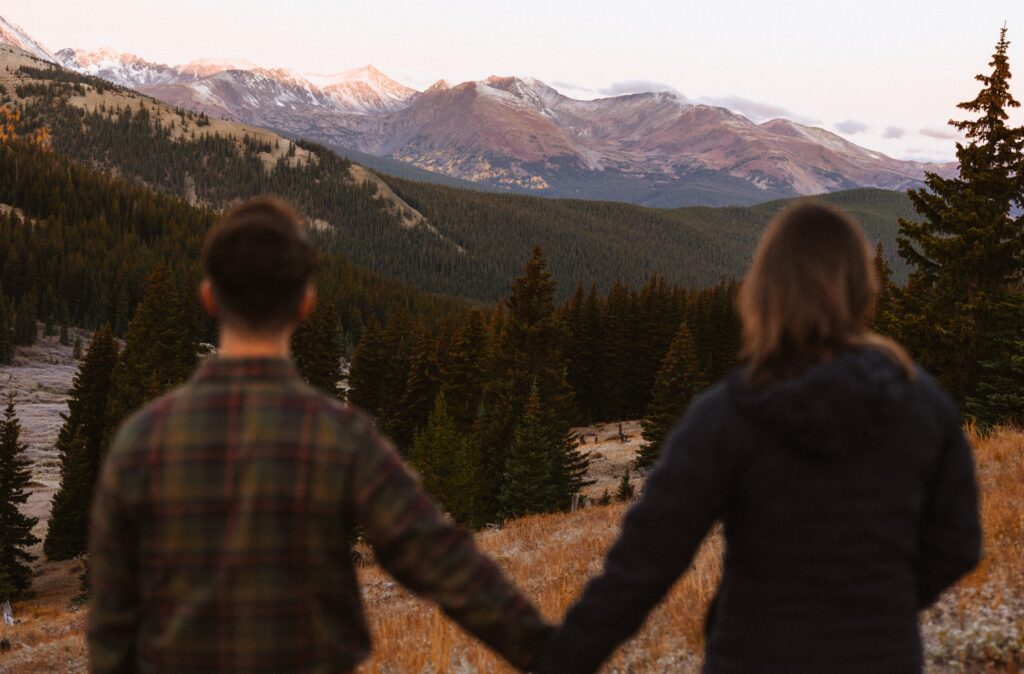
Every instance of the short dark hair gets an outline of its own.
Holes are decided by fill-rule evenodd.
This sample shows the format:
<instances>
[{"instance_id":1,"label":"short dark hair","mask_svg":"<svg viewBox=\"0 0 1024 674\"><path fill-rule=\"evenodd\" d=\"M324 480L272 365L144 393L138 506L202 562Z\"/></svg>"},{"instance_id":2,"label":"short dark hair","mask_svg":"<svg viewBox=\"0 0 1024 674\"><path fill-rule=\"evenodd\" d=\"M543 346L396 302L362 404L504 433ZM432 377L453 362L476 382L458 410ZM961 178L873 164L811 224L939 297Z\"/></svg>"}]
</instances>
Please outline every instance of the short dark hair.
<instances>
[{"instance_id":1,"label":"short dark hair","mask_svg":"<svg viewBox=\"0 0 1024 674\"><path fill-rule=\"evenodd\" d=\"M301 218L292 207L276 199L262 197L251 200L229 209L207 235L202 252L202 262L205 275L211 281L216 298L227 320L240 322L245 328L258 332L270 332L282 329L295 319L315 267L316 252L307 235Z\"/></svg>"}]
</instances>

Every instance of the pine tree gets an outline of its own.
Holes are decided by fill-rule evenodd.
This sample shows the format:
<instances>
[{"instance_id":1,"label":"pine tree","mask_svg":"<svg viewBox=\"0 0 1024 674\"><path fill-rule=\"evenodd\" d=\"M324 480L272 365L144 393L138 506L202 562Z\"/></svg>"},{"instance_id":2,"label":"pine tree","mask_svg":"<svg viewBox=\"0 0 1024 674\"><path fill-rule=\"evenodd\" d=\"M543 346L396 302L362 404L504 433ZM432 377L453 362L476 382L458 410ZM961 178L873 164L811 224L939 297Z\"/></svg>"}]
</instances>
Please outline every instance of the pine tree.
<instances>
[{"instance_id":1,"label":"pine tree","mask_svg":"<svg viewBox=\"0 0 1024 674\"><path fill-rule=\"evenodd\" d=\"M684 322L680 327L663 361L656 380L651 403L642 422L642 436L645 441L637 455L636 468L647 468L654 464L669 430L677 422L691 400L708 384L699 366L696 345L688 328Z\"/></svg>"},{"instance_id":2,"label":"pine tree","mask_svg":"<svg viewBox=\"0 0 1024 674\"><path fill-rule=\"evenodd\" d=\"M195 368L198 350L194 314L181 297L166 267L160 265L150 274L144 296L127 330L124 349L113 374L107 410L107 438L111 437L120 423L130 414L146 403L186 380Z\"/></svg>"},{"instance_id":3,"label":"pine tree","mask_svg":"<svg viewBox=\"0 0 1024 674\"><path fill-rule=\"evenodd\" d=\"M630 480L630 472L628 468L623 473L616 494L617 499L622 502L627 502L631 501L634 495L634 488Z\"/></svg>"},{"instance_id":4,"label":"pine tree","mask_svg":"<svg viewBox=\"0 0 1024 674\"><path fill-rule=\"evenodd\" d=\"M1000 340L1021 327L1008 321L1000 311L1024 267L1024 215L1014 215L1016 208L1024 207L1024 181L1019 177L1024 160L1024 129L1007 125L1008 109L1020 107L1009 91L1010 74L1005 26L990 64L992 73L975 77L984 86L976 98L957 107L979 115L973 120L949 122L966 136L967 144L957 143L959 174L951 179L928 173L925 188L908 192L923 222L900 221L899 253L913 267L905 300L904 338L914 355L934 372L958 402L962 403L973 393L979 379L981 363L996 358Z\"/></svg>"},{"instance_id":5,"label":"pine tree","mask_svg":"<svg viewBox=\"0 0 1024 674\"><path fill-rule=\"evenodd\" d=\"M873 326L874 331L898 340L900 339L899 324L900 311L898 301L899 290L892 280L892 269L886 259L883 245L880 241L877 245L874 261L875 269L879 285L879 291L876 302Z\"/></svg>"},{"instance_id":6,"label":"pine tree","mask_svg":"<svg viewBox=\"0 0 1024 674\"><path fill-rule=\"evenodd\" d=\"M560 457L560 438L553 437L542 415L540 398L535 391L527 401L522 419L515 431L504 473L500 496L500 518L507 519L537 513L550 512L558 506L558 489L555 463Z\"/></svg>"},{"instance_id":7,"label":"pine tree","mask_svg":"<svg viewBox=\"0 0 1024 674\"><path fill-rule=\"evenodd\" d=\"M637 402L631 397L636 389L635 378L637 340L636 329L636 297L624 284L617 281L608 294L602 321L602 342L601 351L603 360L606 418L613 419L635 418Z\"/></svg>"},{"instance_id":8,"label":"pine tree","mask_svg":"<svg viewBox=\"0 0 1024 674\"><path fill-rule=\"evenodd\" d=\"M400 309L390 315L382 335L383 351L383 368L376 374L381 380L381 401L380 412L377 418L378 426L383 433L390 435L401 414L401 406L408 381L411 361L411 345L414 328L413 320L405 309Z\"/></svg>"},{"instance_id":9,"label":"pine tree","mask_svg":"<svg viewBox=\"0 0 1024 674\"><path fill-rule=\"evenodd\" d=\"M456 334L449 354L442 389L450 415L461 430L468 433L478 416L484 384L484 364L487 338L481 313L476 310L469 312Z\"/></svg>"},{"instance_id":10,"label":"pine tree","mask_svg":"<svg viewBox=\"0 0 1024 674\"><path fill-rule=\"evenodd\" d=\"M399 407L390 428L392 438L399 449L406 452L411 448L413 438L426 424L441 385L435 343L431 334L423 326L416 326L412 340L410 361L406 383Z\"/></svg>"},{"instance_id":11,"label":"pine tree","mask_svg":"<svg viewBox=\"0 0 1024 674\"><path fill-rule=\"evenodd\" d=\"M485 447L483 471L486 486L481 510L489 516L497 515L501 508L502 481L506 478L505 464L508 459L514 434L524 416L527 401L535 390L540 403L540 415L550 438L557 438L560 454L553 467L556 488L555 501L557 507L567 508L581 486L581 474L586 472L587 459L577 448L569 430L578 413L567 377L567 362L562 349L567 335L554 306L555 281L551 278L542 250L537 246L521 277L515 279L506 302L507 318L495 317L503 323L489 354L488 383L485 387L481 414L474 440L481 447Z\"/></svg>"},{"instance_id":12,"label":"pine tree","mask_svg":"<svg viewBox=\"0 0 1024 674\"><path fill-rule=\"evenodd\" d=\"M10 364L13 360L15 354L12 318L9 310L9 306L1 291L0 294L0 364Z\"/></svg>"},{"instance_id":13,"label":"pine tree","mask_svg":"<svg viewBox=\"0 0 1024 674\"><path fill-rule=\"evenodd\" d=\"M76 335L74 343L72 356L74 360L79 361L82 357L82 351L83 347L81 337Z\"/></svg>"},{"instance_id":14,"label":"pine tree","mask_svg":"<svg viewBox=\"0 0 1024 674\"><path fill-rule=\"evenodd\" d=\"M1024 339L1019 334L1002 338L998 343L998 355L995 359L981 363L981 373L975 395L967 400L967 411L982 427L990 427L999 424L1008 424L1024 428ZM1024 324L1024 295L1017 295L1014 299L1017 304L1009 309L1009 313L1014 313L1018 316L1017 320Z\"/></svg>"},{"instance_id":15,"label":"pine tree","mask_svg":"<svg viewBox=\"0 0 1024 674\"><path fill-rule=\"evenodd\" d=\"M44 551L48 558L56 560L69 559L82 555L86 551L87 528L92 496L104 451L107 411L113 375L118 359L118 346L108 325L95 333L70 389L67 414L56 443L61 463L61 484L53 499L52 512L44 545Z\"/></svg>"},{"instance_id":16,"label":"pine tree","mask_svg":"<svg viewBox=\"0 0 1024 674\"><path fill-rule=\"evenodd\" d=\"M602 362L601 349L602 341L601 304L597 294L596 286L592 285L588 294L583 298L582 288L578 288L570 305L568 316L569 339L567 351L568 365L568 379L574 391L581 413L581 420L585 423L592 423L602 419L605 406L604 381L602 374Z\"/></svg>"},{"instance_id":17,"label":"pine tree","mask_svg":"<svg viewBox=\"0 0 1024 674\"><path fill-rule=\"evenodd\" d=\"M308 384L333 397L338 397L340 393L338 383L341 377L340 372L343 344L340 325L334 309L334 302L326 298L322 298L320 303L303 324L295 332L292 344L292 354L299 373Z\"/></svg>"},{"instance_id":18,"label":"pine tree","mask_svg":"<svg viewBox=\"0 0 1024 674\"><path fill-rule=\"evenodd\" d=\"M31 346L36 343L38 336L38 328L36 320L36 301L33 295L26 295L18 306L14 322L13 340L15 345L24 346Z\"/></svg>"},{"instance_id":19,"label":"pine tree","mask_svg":"<svg viewBox=\"0 0 1024 674\"><path fill-rule=\"evenodd\" d=\"M374 417L379 417L383 406L383 389L382 374L386 365L386 354L381 325L376 318L371 318L365 329L350 363L348 378L348 401Z\"/></svg>"},{"instance_id":20,"label":"pine tree","mask_svg":"<svg viewBox=\"0 0 1024 674\"><path fill-rule=\"evenodd\" d=\"M410 459L422 478L425 489L455 521L468 525L475 525L474 496L478 482L476 452L471 450L466 436L459 431L453 418L449 415L444 395L438 394L426 427L416 435Z\"/></svg>"},{"instance_id":21,"label":"pine tree","mask_svg":"<svg viewBox=\"0 0 1024 674\"><path fill-rule=\"evenodd\" d=\"M28 499L27 487L31 478L28 459L24 455L28 446L20 441L21 425L17 418L12 394L9 398L0 427L0 567L6 571L8 587L14 597L23 596L30 586L31 570L28 564L35 558L26 550L39 541L31 532L37 520L26 516L20 512L20 508Z\"/></svg>"}]
</instances>

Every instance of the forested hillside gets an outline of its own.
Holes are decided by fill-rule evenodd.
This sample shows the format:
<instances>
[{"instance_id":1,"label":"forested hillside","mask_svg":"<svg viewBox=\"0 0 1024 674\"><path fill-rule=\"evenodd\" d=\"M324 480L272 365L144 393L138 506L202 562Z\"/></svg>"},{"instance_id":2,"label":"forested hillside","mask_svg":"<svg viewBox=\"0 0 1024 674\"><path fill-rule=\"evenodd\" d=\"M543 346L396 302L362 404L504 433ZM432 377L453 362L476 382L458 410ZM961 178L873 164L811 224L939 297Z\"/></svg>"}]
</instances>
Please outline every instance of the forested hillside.
<instances>
[{"instance_id":1,"label":"forested hillside","mask_svg":"<svg viewBox=\"0 0 1024 674\"><path fill-rule=\"evenodd\" d=\"M388 177L381 181L323 147L282 138L271 133L182 111L92 78L0 53L6 64L7 91L0 96L20 111L23 134L45 126L49 131L48 146L62 155L128 175L164 192L216 208L231 200L273 191L293 201L323 229L322 245L328 251L342 251L354 263L428 291L494 302L508 290L508 280L522 267L535 243L544 247L563 300L575 285L595 283L605 292L618 280L636 288L654 273L664 274L668 282L694 288L741 275L761 230L783 201L749 208L693 208L661 210L607 202L559 200L481 192ZM904 195L880 190L856 190L825 197L850 208L891 251L899 217L910 214L909 203ZM904 268L896 263L897 278L903 278Z\"/></svg>"}]
</instances>

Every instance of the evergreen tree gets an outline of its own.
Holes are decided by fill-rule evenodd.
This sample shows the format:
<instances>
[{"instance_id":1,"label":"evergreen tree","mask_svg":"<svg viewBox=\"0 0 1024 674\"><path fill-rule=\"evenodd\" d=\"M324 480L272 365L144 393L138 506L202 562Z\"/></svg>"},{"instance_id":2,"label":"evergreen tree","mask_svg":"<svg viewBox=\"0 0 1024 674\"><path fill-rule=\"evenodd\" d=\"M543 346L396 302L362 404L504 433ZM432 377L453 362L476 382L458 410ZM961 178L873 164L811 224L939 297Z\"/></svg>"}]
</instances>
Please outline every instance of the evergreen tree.
<instances>
[{"instance_id":1,"label":"evergreen tree","mask_svg":"<svg viewBox=\"0 0 1024 674\"><path fill-rule=\"evenodd\" d=\"M651 403L642 422L642 436L645 442L641 447L636 460L636 468L647 468L655 463L668 432L679 419L691 400L708 384L699 366L696 345L686 324L682 323L663 361L656 380Z\"/></svg>"},{"instance_id":2,"label":"evergreen tree","mask_svg":"<svg viewBox=\"0 0 1024 674\"><path fill-rule=\"evenodd\" d=\"M69 559L85 554L88 521L93 493L104 451L107 411L113 375L118 359L118 346L108 325L96 332L69 392L68 411L56 443L61 465L61 483L53 499L52 512L44 544L44 551L48 558L56 560Z\"/></svg>"},{"instance_id":3,"label":"evergreen tree","mask_svg":"<svg viewBox=\"0 0 1024 674\"><path fill-rule=\"evenodd\" d=\"M31 570L28 564L35 558L26 550L39 541L31 532L37 520L21 513L20 508L28 499L27 487L31 478L28 459L24 455L28 446L20 441L21 425L16 415L13 396L9 397L0 428L0 567L6 571L8 590L15 598L21 596L30 588Z\"/></svg>"},{"instance_id":4,"label":"evergreen tree","mask_svg":"<svg viewBox=\"0 0 1024 674\"><path fill-rule=\"evenodd\" d=\"M486 355L487 337L481 313L477 309L469 312L455 336L448 358L442 389L450 415L461 430L468 433L478 416L484 384L484 360Z\"/></svg>"},{"instance_id":5,"label":"evergreen tree","mask_svg":"<svg viewBox=\"0 0 1024 674\"><path fill-rule=\"evenodd\" d=\"M0 364L10 364L13 360L15 354L13 329L12 320L8 304L1 291L0 294Z\"/></svg>"},{"instance_id":6,"label":"evergreen tree","mask_svg":"<svg viewBox=\"0 0 1024 674\"><path fill-rule=\"evenodd\" d=\"M584 473L587 462L569 431L572 423L578 416L572 390L567 381L567 363L562 349L565 342L565 329L554 307L555 286L542 251L537 246L522 275L514 280L506 305L508 313L491 352L488 379L484 392L481 418L478 423L475 443L487 450L483 458L483 471L486 483L483 511L489 516L497 515L501 508L502 482L506 477L505 465L510 453L513 436L524 415L527 401L535 389L540 403L540 415L550 438L558 438L560 455L553 468L556 487L556 507L567 508L581 486L581 465Z\"/></svg>"},{"instance_id":7,"label":"evergreen tree","mask_svg":"<svg viewBox=\"0 0 1024 674\"><path fill-rule=\"evenodd\" d=\"M18 306L14 323L13 339L15 344L21 346L31 346L35 344L38 336L38 328L36 318L36 301L33 295L27 295Z\"/></svg>"},{"instance_id":8,"label":"evergreen tree","mask_svg":"<svg viewBox=\"0 0 1024 674\"><path fill-rule=\"evenodd\" d=\"M334 301L322 298L320 303L307 319L295 332L292 343L292 354L299 373L308 384L333 397L337 397L341 394L338 385L341 376L340 371L343 346L340 326L334 308Z\"/></svg>"},{"instance_id":9,"label":"evergreen tree","mask_svg":"<svg viewBox=\"0 0 1024 674\"><path fill-rule=\"evenodd\" d=\"M568 379L574 391L581 413L581 420L586 423L592 423L601 419L605 408L604 379L602 375L602 343L601 302L597 295L596 285L592 285L588 294L584 298L581 287L577 289L567 313L569 339L567 351L568 365Z\"/></svg>"},{"instance_id":10,"label":"evergreen tree","mask_svg":"<svg viewBox=\"0 0 1024 674\"><path fill-rule=\"evenodd\" d=\"M82 359L82 342L81 337L76 335L74 343L72 356L75 361Z\"/></svg>"},{"instance_id":11,"label":"evergreen tree","mask_svg":"<svg viewBox=\"0 0 1024 674\"><path fill-rule=\"evenodd\" d=\"M435 343L431 333L421 326L416 326L412 340L410 360L405 388L390 431L392 438L400 450L408 452L415 436L426 424L441 385Z\"/></svg>"},{"instance_id":12,"label":"evergreen tree","mask_svg":"<svg viewBox=\"0 0 1024 674\"><path fill-rule=\"evenodd\" d=\"M631 482L629 469L627 468L623 473L616 494L617 499L622 502L627 502L631 501L634 495L634 488Z\"/></svg>"},{"instance_id":13,"label":"evergreen tree","mask_svg":"<svg viewBox=\"0 0 1024 674\"><path fill-rule=\"evenodd\" d=\"M1015 210L1024 207L1024 183L1021 179L1021 167L1024 163L1024 129L1007 125L1008 109L1020 107L1009 91L1010 69L1006 51L1009 45L1004 27L990 65L992 73L975 77L984 86L976 98L957 106L978 115L975 119L950 123L967 137L967 144L957 143L959 174L951 179L928 173L925 188L908 192L915 208L925 219L920 222L900 221L899 253L914 268L908 286L903 336L911 350L926 367L936 372L941 382L961 405L974 392L980 373L980 363L995 359L1001 339L1019 329L1000 311L1024 267L1024 217Z\"/></svg>"},{"instance_id":14,"label":"evergreen tree","mask_svg":"<svg viewBox=\"0 0 1024 674\"><path fill-rule=\"evenodd\" d=\"M426 427L416 435L410 459L422 478L424 487L449 515L456 521L470 526L480 524L475 517L474 496L478 484L477 461L478 454L470 448L467 437L458 429L455 420L449 415L444 395L440 393L437 397Z\"/></svg>"},{"instance_id":15,"label":"evergreen tree","mask_svg":"<svg viewBox=\"0 0 1024 674\"><path fill-rule=\"evenodd\" d=\"M166 267L159 265L149 276L144 296L127 330L124 349L113 374L107 410L107 438L111 437L120 423L130 414L146 403L186 380L196 366L198 347L193 313L180 295Z\"/></svg>"},{"instance_id":16,"label":"evergreen tree","mask_svg":"<svg viewBox=\"0 0 1024 674\"><path fill-rule=\"evenodd\" d=\"M374 417L379 417L383 406L384 391L382 377L387 361L381 325L376 318L371 318L351 360L348 378L348 401Z\"/></svg>"},{"instance_id":17,"label":"evergreen tree","mask_svg":"<svg viewBox=\"0 0 1024 674\"><path fill-rule=\"evenodd\" d=\"M535 391L527 401L522 419L515 431L504 473L500 496L500 518L507 519L537 513L550 512L558 507L557 462L560 458L561 438L553 436L543 417L540 396Z\"/></svg>"},{"instance_id":18,"label":"evergreen tree","mask_svg":"<svg viewBox=\"0 0 1024 674\"><path fill-rule=\"evenodd\" d=\"M1024 428L1024 339L1019 334L1002 338L998 343L998 354L996 358L982 363L980 377L975 395L968 399L967 412L984 427L990 427L997 424L1008 424ZM1016 295L1016 306L1011 308L1009 312L1018 314L1017 320L1024 324L1024 296Z\"/></svg>"},{"instance_id":19,"label":"evergreen tree","mask_svg":"<svg viewBox=\"0 0 1024 674\"><path fill-rule=\"evenodd\" d=\"M880 241L877 245L874 261L875 269L879 285L879 293L876 300L875 312L873 326L874 331L898 340L900 339L899 326L899 316L901 312L899 308L898 297L899 290L892 280L892 270L886 259L883 245Z\"/></svg>"},{"instance_id":20,"label":"evergreen tree","mask_svg":"<svg viewBox=\"0 0 1024 674\"><path fill-rule=\"evenodd\" d=\"M377 417L378 426L383 433L390 435L399 421L402 411L402 402L408 382L411 362L411 345L414 328L414 324L408 312L401 308L390 315L382 335L383 351L383 368L376 374L381 380L381 398L380 411Z\"/></svg>"},{"instance_id":21,"label":"evergreen tree","mask_svg":"<svg viewBox=\"0 0 1024 674\"><path fill-rule=\"evenodd\" d=\"M637 342L636 325L636 297L622 282L616 282L608 294L602 321L602 365L605 378L604 386L606 394L605 409L607 419L619 419L634 418L638 412L633 395L636 389L635 375Z\"/></svg>"}]
</instances>

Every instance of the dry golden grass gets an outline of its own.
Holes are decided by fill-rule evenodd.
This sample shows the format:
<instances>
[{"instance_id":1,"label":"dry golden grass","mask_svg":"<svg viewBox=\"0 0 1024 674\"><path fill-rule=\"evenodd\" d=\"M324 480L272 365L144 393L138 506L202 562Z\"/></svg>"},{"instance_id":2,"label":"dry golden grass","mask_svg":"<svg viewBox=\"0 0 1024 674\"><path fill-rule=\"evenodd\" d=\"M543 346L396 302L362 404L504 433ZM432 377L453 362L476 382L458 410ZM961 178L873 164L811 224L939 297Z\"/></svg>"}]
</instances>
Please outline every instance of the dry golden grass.
<instances>
[{"instance_id":1,"label":"dry golden grass","mask_svg":"<svg viewBox=\"0 0 1024 674\"><path fill-rule=\"evenodd\" d=\"M971 433L979 469L985 537L985 561L923 618L930 672L1012 672L1024 670L1024 431L1001 429L984 437ZM578 594L588 578L599 571L603 556L616 534L625 506L617 505L566 514L531 517L509 523L504 529L480 534L480 546L496 558L550 620L557 620ZM434 608L410 596L375 566L361 570L361 580L375 643L375 653L360 669L360 674L508 672L512 670L462 632ZM616 653L605 672L698 671L702 642L701 634L704 611L718 581L722 540L715 534L706 541L696 563L647 622L640 634ZM0 657L1 672L84 671L83 614L69 611L71 598L77 593L77 571L74 565L42 564L36 584L39 597L14 607L21 623L12 628L0 627L0 639L9 638L15 650Z\"/></svg>"}]
</instances>

